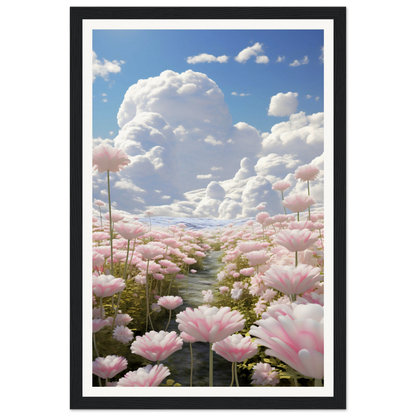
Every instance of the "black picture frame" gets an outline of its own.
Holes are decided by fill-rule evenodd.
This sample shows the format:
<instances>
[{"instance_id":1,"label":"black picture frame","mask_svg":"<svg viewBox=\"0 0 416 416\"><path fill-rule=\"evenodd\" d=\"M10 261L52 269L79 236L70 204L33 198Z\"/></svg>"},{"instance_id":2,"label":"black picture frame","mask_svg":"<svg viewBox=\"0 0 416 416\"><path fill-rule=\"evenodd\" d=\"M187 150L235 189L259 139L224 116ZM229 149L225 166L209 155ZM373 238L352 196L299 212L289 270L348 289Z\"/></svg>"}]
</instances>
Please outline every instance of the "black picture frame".
<instances>
[{"instance_id":1,"label":"black picture frame","mask_svg":"<svg viewBox=\"0 0 416 416\"><path fill-rule=\"evenodd\" d=\"M256 7L242 8L226 7L222 8L150 7L70 7L70 16L70 179L70 337L70 409L77 409L338 409L346 409L346 7ZM83 38L82 23L84 19L332 19L334 27L334 121L334 264L334 355L334 397L154 397L83 397L82 392L82 265L83 245L82 240L83 182L82 167L83 149L82 126L83 117L82 94L82 42Z\"/></svg>"}]
</instances>

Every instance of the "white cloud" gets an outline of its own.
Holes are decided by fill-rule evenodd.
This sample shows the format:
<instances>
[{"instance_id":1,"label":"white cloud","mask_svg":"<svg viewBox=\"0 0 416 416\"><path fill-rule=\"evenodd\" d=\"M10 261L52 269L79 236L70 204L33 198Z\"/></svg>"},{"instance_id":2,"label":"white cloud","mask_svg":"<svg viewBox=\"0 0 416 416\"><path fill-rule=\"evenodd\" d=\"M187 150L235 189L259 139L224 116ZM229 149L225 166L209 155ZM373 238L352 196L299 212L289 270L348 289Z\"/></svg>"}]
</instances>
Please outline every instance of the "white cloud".
<instances>
[{"instance_id":1,"label":"white cloud","mask_svg":"<svg viewBox=\"0 0 416 416\"><path fill-rule=\"evenodd\" d=\"M256 59L256 63L261 64L267 64L269 62L269 58L267 56L263 55L261 56L257 56Z\"/></svg>"},{"instance_id":2,"label":"white cloud","mask_svg":"<svg viewBox=\"0 0 416 416\"><path fill-rule=\"evenodd\" d=\"M235 58L236 61L240 63L244 63L248 60L253 56L257 56L259 54L263 54L264 52L262 48L263 43L262 45L258 42L253 45L253 46L245 48L245 49L240 52L239 53Z\"/></svg>"},{"instance_id":3,"label":"white cloud","mask_svg":"<svg viewBox=\"0 0 416 416\"><path fill-rule=\"evenodd\" d=\"M276 63L283 62L285 60L285 56L278 56L277 61L276 59Z\"/></svg>"},{"instance_id":4,"label":"white cloud","mask_svg":"<svg viewBox=\"0 0 416 416\"><path fill-rule=\"evenodd\" d=\"M232 92L231 95L236 96L240 95L236 92Z\"/></svg>"},{"instance_id":5,"label":"white cloud","mask_svg":"<svg viewBox=\"0 0 416 416\"><path fill-rule=\"evenodd\" d=\"M308 64L309 63L309 59L308 56L304 56L303 60L301 62L302 65Z\"/></svg>"},{"instance_id":6,"label":"white cloud","mask_svg":"<svg viewBox=\"0 0 416 416\"><path fill-rule=\"evenodd\" d=\"M287 116L292 114L297 111L298 101L297 97L298 93L289 92L285 94L283 93L279 93L271 98L271 99L268 111L268 115L273 116Z\"/></svg>"},{"instance_id":7,"label":"white cloud","mask_svg":"<svg viewBox=\"0 0 416 416\"><path fill-rule=\"evenodd\" d=\"M108 99L107 101L107 98L104 98L102 101L102 102L107 103Z\"/></svg>"},{"instance_id":8,"label":"white cloud","mask_svg":"<svg viewBox=\"0 0 416 416\"><path fill-rule=\"evenodd\" d=\"M321 156L323 149L323 113L307 116L303 113L292 114L288 121L275 124L270 132L261 132L243 121L233 125L222 91L205 74L189 71L179 74L172 71L165 71L160 76L139 81L128 89L118 112L119 131L114 140L95 138L93 144L108 143L123 149L128 155L131 162L124 170L110 175L112 200L118 203L120 211L125 210L136 215L152 208L157 216L241 218L258 213L256 206L263 202L272 208L271 215L283 212L279 195L270 188L275 179L290 179L294 185L293 173L297 166L308 163L314 158ZM93 177L93 197L105 200L107 184L105 175L94 172ZM319 193L320 189L317 182L314 192ZM211 183L205 188L207 182Z\"/></svg>"},{"instance_id":9,"label":"white cloud","mask_svg":"<svg viewBox=\"0 0 416 416\"><path fill-rule=\"evenodd\" d=\"M318 101L320 97L318 95L316 98L316 101Z\"/></svg>"},{"instance_id":10,"label":"white cloud","mask_svg":"<svg viewBox=\"0 0 416 416\"><path fill-rule=\"evenodd\" d=\"M231 95L236 96L240 96L242 97L251 95L248 93L242 93L238 94L237 92L232 92Z\"/></svg>"},{"instance_id":11,"label":"white cloud","mask_svg":"<svg viewBox=\"0 0 416 416\"><path fill-rule=\"evenodd\" d=\"M216 62L223 63L227 63L228 59L228 56L224 55L216 57L213 55L208 54L204 53L202 53L196 56L190 56L186 59L188 64L207 63Z\"/></svg>"},{"instance_id":12,"label":"white cloud","mask_svg":"<svg viewBox=\"0 0 416 416\"><path fill-rule=\"evenodd\" d=\"M321 54L319 58L322 64L323 62L324 64L324 46L322 46L321 49Z\"/></svg>"},{"instance_id":13,"label":"white cloud","mask_svg":"<svg viewBox=\"0 0 416 416\"><path fill-rule=\"evenodd\" d=\"M308 99L312 98L312 96L308 94L307 96L306 94L306 99Z\"/></svg>"},{"instance_id":14,"label":"white cloud","mask_svg":"<svg viewBox=\"0 0 416 416\"><path fill-rule=\"evenodd\" d=\"M210 144L214 146L223 145L224 143L218 140L214 140L216 139L212 136L210 135L204 139L205 142Z\"/></svg>"},{"instance_id":15,"label":"white cloud","mask_svg":"<svg viewBox=\"0 0 416 416\"><path fill-rule=\"evenodd\" d=\"M108 95L106 93L102 93L102 96L105 97Z\"/></svg>"},{"instance_id":16,"label":"white cloud","mask_svg":"<svg viewBox=\"0 0 416 416\"><path fill-rule=\"evenodd\" d=\"M108 82L109 73L117 73L121 71L121 65L125 63L124 61L120 61L114 60L111 62L103 58L103 62L99 60L95 52L93 50L93 62L92 66L93 72L93 82L97 77L101 77Z\"/></svg>"},{"instance_id":17,"label":"white cloud","mask_svg":"<svg viewBox=\"0 0 416 416\"><path fill-rule=\"evenodd\" d=\"M294 67L299 66L301 65L299 61L298 60L294 60L293 62L289 64L289 66Z\"/></svg>"},{"instance_id":18,"label":"white cloud","mask_svg":"<svg viewBox=\"0 0 416 416\"><path fill-rule=\"evenodd\" d=\"M115 132L111 131L109 133L110 136L114 135L114 133Z\"/></svg>"}]
</instances>

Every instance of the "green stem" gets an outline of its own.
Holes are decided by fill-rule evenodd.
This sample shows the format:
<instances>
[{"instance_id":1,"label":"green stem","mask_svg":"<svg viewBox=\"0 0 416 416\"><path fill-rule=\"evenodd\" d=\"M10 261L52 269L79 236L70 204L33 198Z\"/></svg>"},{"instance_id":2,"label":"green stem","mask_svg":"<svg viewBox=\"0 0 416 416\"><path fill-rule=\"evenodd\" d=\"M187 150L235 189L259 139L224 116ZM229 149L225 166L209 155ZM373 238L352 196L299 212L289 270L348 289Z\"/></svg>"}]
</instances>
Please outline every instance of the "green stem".
<instances>
[{"instance_id":1,"label":"green stem","mask_svg":"<svg viewBox=\"0 0 416 416\"><path fill-rule=\"evenodd\" d=\"M146 331L145 331L146 333L148 328L149 312L149 303L148 286L148 274L149 260L147 260L146 278L146 308L147 312L146 319Z\"/></svg>"},{"instance_id":2,"label":"green stem","mask_svg":"<svg viewBox=\"0 0 416 416\"><path fill-rule=\"evenodd\" d=\"M308 187L308 196L310 196L310 194L309 181L307 181ZM310 222L310 207L308 207L309 219Z\"/></svg>"},{"instance_id":3,"label":"green stem","mask_svg":"<svg viewBox=\"0 0 416 416\"><path fill-rule=\"evenodd\" d=\"M97 359L100 356L98 350L96 343L96 340L95 333L93 333L93 343L96 355L97 355Z\"/></svg>"},{"instance_id":4,"label":"green stem","mask_svg":"<svg viewBox=\"0 0 416 416\"><path fill-rule=\"evenodd\" d=\"M213 356L212 343L209 343L209 386L212 387L213 387Z\"/></svg>"},{"instance_id":5,"label":"green stem","mask_svg":"<svg viewBox=\"0 0 416 416\"><path fill-rule=\"evenodd\" d=\"M322 387L322 379L315 379L315 387Z\"/></svg>"},{"instance_id":6,"label":"green stem","mask_svg":"<svg viewBox=\"0 0 416 416\"><path fill-rule=\"evenodd\" d=\"M103 317L103 312L102 301L102 297L100 297L100 318L102 321Z\"/></svg>"},{"instance_id":7,"label":"green stem","mask_svg":"<svg viewBox=\"0 0 416 416\"><path fill-rule=\"evenodd\" d=\"M120 305L121 294L122 292L120 291L118 295L118 298L116 307L114 311L114 316L113 320L112 329L114 329L116 318L118 313L119 303ZM130 239L129 241L128 239L127 252L125 265L123 278L124 282L126 278L127 265L129 250ZM120 262L120 268L121 266L121 260ZM121 275L121 271L120 269L120 273Z\"/></svg>"},{"instance_id":8,"label":"green stem","mask_svg":"<svg viewBox=\"0 0 416 416\"><path fill-rule=\"evenodd\" d=\"M235 362L234 365L235 372L235 376L237 387L239 387L238 375L237 368L237 362Z\"/></svg>"},{"instance_id":9,"label":"green stem","mask_svg":"<svg viewBox=\"0 0 416 416\"><path fill-rule=\"evenodd\" d=\"M171 318L171 312L173 311L169 310L169 319L167 325L165 329L165 331L167 331Z\"/></svg>"},{"instance_id":10,"label":"green stem","mask_svg":"<svg viewBox=\"0 0 416 416\"><path fill-rule=\"evenodd\" d=\"M132 260L132 256L133 258L136 243L136 239L134 239L134 242L131 256L129 264L129 266L128 266L130 270L129 273L130 276L132 273L132 265L131 267Z\"/></svg>"},{"instance_id":11,"label":"green stem","mask_svg":"<svg viewBox=\"0 0 416 416\"><path fill-rule=\"evenodd\" d=\"M232 373L232 378L230 387L232 387L234 383L234 367L235 363L233 362L232 361L232 365L231 369Z\"/></svg>"},{"instance_id":12,"label":"green stem","mask_svg":"<svg viewBox=\"0 0 416 416\"><path fill-rule=\"evenodd\" d=\"M192 343L189 343L190 347L191 361L190 378L190 387L192 387L192 383L193 367L193 358Z\"/></svg>"},{"instance_id":13,"label":"green stem","mask_svg":"<svg viewBox=\"0 0 416 416\"><path fill-rule=\"evenodd\" d=\"M297 216L297 220L299 223L300 219L300 214L298 211Z\"/></svg>"},{"instance_id":14,"label":"green stem","mask_svg":"<svg viewBox=\"0 0 416 416\"><path fill-rule=\"evenodd\" d=\"M282 198L282 202L284 200L283 191L281 191ZM285 215L287 215L287 213L284 205L283 204L284 208Z\"/></svg>"},{"instance_id":15,"label":"green stem","mask_svg":"<svg viewBox=\"0 0 416 416\"><path fill-rule=\"evenodd\" d=\"M176 274L174 276L172 273L171 278L171 279L167 294L167 295L164 296L169 296L170 294L171 289L174 278L175 280Z\"/></svg>"},{"instance_id":16,"label":"green stem","mask_svg":"<svg viewBox=\"0 0 416 416\"><path fill-rule=\"evenodd\" d=\"M299 252L295 251L295 267L297 267L298 263L298 253Z\"/></svg>"},{"instance_id":17,"label":"green stem","mask_svg":"<svg viewBox=\"0 0 416 416\"><path fill-rule=\"evenodd\" d=\"M110 232L110 237L111 257L111 275L114 275L113 262L113 232L112 225L111 206L110 187L110 179L109 170L107 170L108 193L109 209Z\"/></svg>"}]
</instances>

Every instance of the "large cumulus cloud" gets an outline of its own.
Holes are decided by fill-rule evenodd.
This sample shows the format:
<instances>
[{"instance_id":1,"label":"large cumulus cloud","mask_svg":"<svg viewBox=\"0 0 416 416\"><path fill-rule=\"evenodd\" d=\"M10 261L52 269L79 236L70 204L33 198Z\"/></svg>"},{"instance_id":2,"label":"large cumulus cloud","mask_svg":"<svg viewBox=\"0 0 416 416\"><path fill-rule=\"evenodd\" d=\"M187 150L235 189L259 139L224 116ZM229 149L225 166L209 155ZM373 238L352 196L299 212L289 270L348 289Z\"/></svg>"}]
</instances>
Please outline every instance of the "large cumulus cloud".
<instances>
[{"instance_id":1,"label":"large cumulus cloud","mask_svg":"<svg viewBox=\"0 0 416 416\"><path fill-rule=\"evenodd\" d=\"M138 214L151 207L157 215L185 217L242 218L256 215L256 205L264 203L271 214L282 212L280 196L270 188L274 180L289 179L293 186L287 192L303 192L302 184L296 184L293 173L297 166L313 161L318 166L323 164L323 113L308 115L302 112L291 115L288 121L276 124L269 133L260 134L258 130L243 121L233 122L222 92L216 83L204 74L190 70L183 73L164 71L160 76L139 81L128 89L119 110L117 118L120 129L114 140L94 138L94 145L101 143L110 143L124 150L129 156L132 163L122 171L111 175L112 197L118 209ZM105 176L93 173L93 189L95 198L106 200L107 185ZM323 195L323 172L318 181L311 186L316 195Z\"/></svg>"}]
</instances>

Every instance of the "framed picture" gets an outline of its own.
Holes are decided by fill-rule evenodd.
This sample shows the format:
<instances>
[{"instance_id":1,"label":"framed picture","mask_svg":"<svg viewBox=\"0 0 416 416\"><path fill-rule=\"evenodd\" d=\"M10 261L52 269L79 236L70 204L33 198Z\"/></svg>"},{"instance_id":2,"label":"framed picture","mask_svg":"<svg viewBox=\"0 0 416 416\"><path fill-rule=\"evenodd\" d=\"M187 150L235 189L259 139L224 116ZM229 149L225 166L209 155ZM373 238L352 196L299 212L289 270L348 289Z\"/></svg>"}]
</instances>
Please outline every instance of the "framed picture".
<instances>
[{"instance_id":1,"label":"framed picture","mask_svg":"<svg viewBox=\"0 0 416 416\"><path fill-rule=\"evenodd\" d=\"M345 409L346 399L346 9L337 7L320 8L103 8L73 7L71 14L71 409Z\"/></svg>"}]
</instances>

